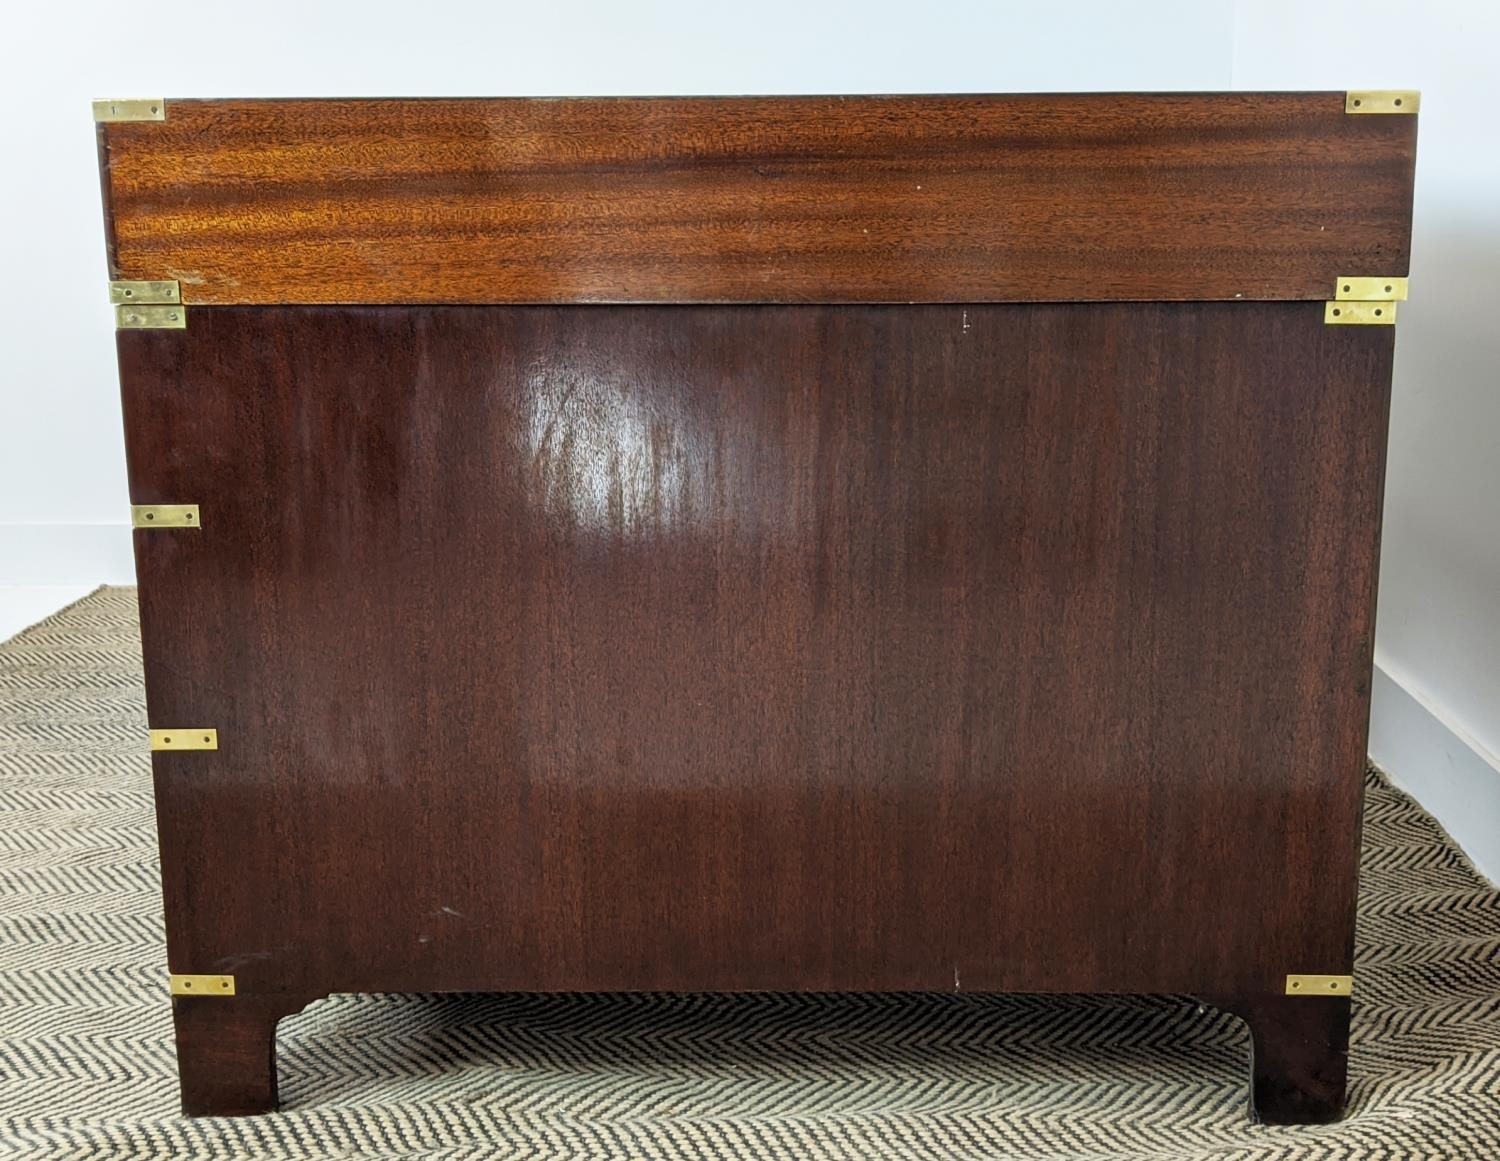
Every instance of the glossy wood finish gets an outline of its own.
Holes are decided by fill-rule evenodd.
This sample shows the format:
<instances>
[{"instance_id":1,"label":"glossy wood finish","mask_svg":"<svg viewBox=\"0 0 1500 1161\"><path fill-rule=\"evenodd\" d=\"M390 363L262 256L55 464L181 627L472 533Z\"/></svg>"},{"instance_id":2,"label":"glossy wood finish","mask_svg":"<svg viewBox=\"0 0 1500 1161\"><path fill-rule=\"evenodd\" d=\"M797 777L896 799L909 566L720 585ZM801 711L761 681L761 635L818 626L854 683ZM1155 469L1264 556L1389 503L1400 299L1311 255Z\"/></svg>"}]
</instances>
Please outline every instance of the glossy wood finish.
<instances>
[{"instance_id":1,"label":"glossy wood finish","mask_svg":"<svg viewBox=\"0 0 1500 1161\"><path fill-rule=\"evenodd\" d=\"M1346 115L1341 93L681 99L278 101L168 101L166 121L99 126L114 278L180 280L187 303L975 302L979 301L1328 299L1338 276L1407 273L1416 117Z\"/></svg>"},{"instance_id":2,"label":"glossy wood finish","mask_svg":"<svg viewBox=\"0 0 1500 1161\"><path fill-rule=\"evenodd\" d=\"M199 503L202 529L136 532L150 724L216 726L219 751L154 755L171 970L236 974L244 1027L266 1030L258 1004L339 990L880 989L1187 992L1231 997L1259 1029L1271 1117L1336 1066L1293 1044L1337 1041L1324 1000L1277 1001L1287 972L1349 972L1392 329L1324 326L1320 303L1026 306L206 308L183 331L119 333L133 503Z\"/></svg>"},{"instance_id":3,"label":"glossy wood finish","mask_svg":"<svg viewBox=\"0 0 1500 1161\"><path fill-rule=\"evenodd\" d=\"M169 101L166 122L99 127L112 273L183 283L188 329L119 334L133 501L199 504L203 527L136 533L150 724L217 728L219 750L153 756L171 970L234 973L237 995L174 1004L185 1110L243 1114L275 1105L275 1020L331 990L871 989L1192 992L1241 1014L1255 1039L1253 1101L1268 1121L1336 1118L1345 1103L1349 1002L1282 995L1286 974L1349 972L1392 330L1324 326L1321 306L1339 275L1406 273L1415 118L1345 115L1342 94L494 101Z\"/></svg>"}]
</instances>

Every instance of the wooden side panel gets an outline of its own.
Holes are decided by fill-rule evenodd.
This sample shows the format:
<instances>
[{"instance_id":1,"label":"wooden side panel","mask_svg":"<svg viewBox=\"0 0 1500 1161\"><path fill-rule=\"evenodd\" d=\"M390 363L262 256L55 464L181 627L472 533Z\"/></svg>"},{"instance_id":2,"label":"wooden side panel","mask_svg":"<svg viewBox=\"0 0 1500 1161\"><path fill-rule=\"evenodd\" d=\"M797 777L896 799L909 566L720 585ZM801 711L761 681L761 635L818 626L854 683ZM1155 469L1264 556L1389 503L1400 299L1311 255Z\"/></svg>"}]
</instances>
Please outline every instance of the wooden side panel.
<instances>
[{"instance_id":1,"label":"wooden side panel","mask_svg":"<svg viewBox=\"0 0 1500 1161\"><path fill-rule=\"evenodd\" d=\"M136 532L151 724L216 726L219 750L154 756L172 971L235 972L242 994L421 989L972 989L1276 994L1286 973L1349 971L1391 328L1324 326L1318 303L802 307L204 308L185 330L119 334L133 502L200 504L201 529Z\"/></svg>"},{"instance_id":2,"label":"wooden side panel","mask_svg":"<svg viewBox=\"0 0 1500 1161\"><path fill-rule=\"evenodd\" d=\"M1329 299L1338 276L1407 273L1416 117L1346 115L1342 93L853 98L474 100L168 101L165 122L103 125L105 179L113 216L114 278L181 280L185 302L207 304L341 303L874 302Z\"/></svg>"}]
</instances>

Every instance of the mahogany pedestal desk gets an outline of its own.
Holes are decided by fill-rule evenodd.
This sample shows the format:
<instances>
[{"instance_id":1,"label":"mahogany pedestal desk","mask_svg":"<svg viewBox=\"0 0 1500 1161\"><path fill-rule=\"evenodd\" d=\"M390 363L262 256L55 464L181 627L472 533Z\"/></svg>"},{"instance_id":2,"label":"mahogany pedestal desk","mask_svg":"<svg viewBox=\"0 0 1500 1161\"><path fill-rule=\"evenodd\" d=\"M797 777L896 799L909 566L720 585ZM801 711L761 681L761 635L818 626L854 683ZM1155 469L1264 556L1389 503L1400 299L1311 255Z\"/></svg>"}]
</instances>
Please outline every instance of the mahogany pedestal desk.
<instances>
[{"instance_id":1,"label":"mahogany pedestal desk","mask_svg":"<svg viewBox=\"0 0 1500 1161\"><path fill-rule=\"evenodd\" d=\"M275 1107L275 1022L330 991L965 990L1192 993L1241 1015L1253 1032L1253 1104L1271 1122L1332 1120L1344 1106L1362 779L1394 314L1406 293L1416 94L1344 93L745 99L114 101L96 105L126 430L178 1063L187 1113L254 1113Z\"/></svg>"}]
</instances>

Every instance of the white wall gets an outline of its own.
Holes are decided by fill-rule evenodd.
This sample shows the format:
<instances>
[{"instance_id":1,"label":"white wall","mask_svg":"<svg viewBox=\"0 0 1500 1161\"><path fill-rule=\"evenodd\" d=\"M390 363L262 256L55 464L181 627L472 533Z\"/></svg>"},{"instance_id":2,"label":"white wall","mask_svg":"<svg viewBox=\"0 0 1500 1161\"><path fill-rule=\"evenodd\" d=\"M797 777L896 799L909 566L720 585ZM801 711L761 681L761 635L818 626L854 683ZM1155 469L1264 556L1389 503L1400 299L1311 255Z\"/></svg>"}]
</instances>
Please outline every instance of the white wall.
<instances>
[{"instance_id":1,"label":"white wall","mask_svg":"<svg viewBox=\"0 0 1500 1161\"><path fill-rule=\"evenodd\" d=\"M1412 300L1401 309L1378 650L1381 667L1412 698L1376 700L1375 738L1406 742L1432 723L1409 723L1392 704L1430 706L1454 735L1500 750L1500 455L1495 454L1500 395L1494 384L1499 328L1484 325L1500 254L1500 152L1492 126L1495 87L1487 75L1500 24L1491 5L1268 0L1141 4L1083 0L1069 4L764 1L751 5L578 0L564 5L366 1L176 5L170 21L135 19L119 1L11 5L0 73L12 170L0 184L0 319L0 585L131 580L125 484L89 99L100 96L440 95L975 91L1414 87L1424 89ZM1500 774L1487 806L1483 770L1456 792L1436 751L1422 748L1397 775L1474 808L1447 811L1450 828L1500 869Z\"/></svg>"},{"instance_id":2,"label":"white wall","mask_svg":"<svg viewBox=\"0 0 1500 1161\"><path fill-rule=\"evenodd\" d=\"M1422 89L1410 296L1398 319L1376 646L1377 677L1372 715L1371 754L1433 810L1493 879L1500 880L1500 692L1500 326L1492 318L1500 283L1500 134L1496 121L1500 5L1489 3L1377 3L1370 0L1248 0L1238 6L1234 38L1234 83L1237 88L1308 88L1347 83L1346 87L1410 87Z\"/></svg>"},{"instance_id":3,"label":"white wall","mask_svg":"<svg viewBox=\"0 0 1500 1161\"><path fill-rule=\"evenodd\" d=\"M1228 86L1233 5L1226 1L1159 5L1159 19L1144 21L1127 5L1097 3L1039 12L1043 5L864 3L762 0L750 5L715 5L709 0L587 0L564 4L271 0L250 4L195 3L152 7L170 19L141 19L128 4L44 0L8 6L0 83L7 109L5 154L23 160L0 184L3 273L0 281L0 585L131 581L124 467L90 100L106 96L540 95L1196 88Z\"/></svg>"}]
</instances>

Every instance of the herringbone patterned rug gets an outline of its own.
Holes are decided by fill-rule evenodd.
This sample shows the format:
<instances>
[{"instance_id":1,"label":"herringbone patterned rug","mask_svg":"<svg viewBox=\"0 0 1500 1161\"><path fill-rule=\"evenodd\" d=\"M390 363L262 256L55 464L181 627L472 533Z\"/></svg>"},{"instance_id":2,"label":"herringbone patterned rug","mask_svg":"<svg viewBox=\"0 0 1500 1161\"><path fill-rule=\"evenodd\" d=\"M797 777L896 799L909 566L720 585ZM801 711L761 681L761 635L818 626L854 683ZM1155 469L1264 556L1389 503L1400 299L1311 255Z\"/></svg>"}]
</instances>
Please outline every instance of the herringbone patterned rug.
<instances>
[{"instance_id":1,"label":"herringbone patterned rug","mask_svg":"<svg viewBox=\"0 0 1500 1161\"><path fill-rule=\"evenodd\" d=\"M283 1023L280 1043L284 1112L256 1119L187 1121L177 1114L133 589L104 589L0 647L0 1158L748 1158L1118 1158L1500 1158L1500 893L1481 879L1428 815L1374 774L1368 788L1349 1118L1339 1126L1301 1129L1257 1127L1246 1116L1247 1037L1239 1022L1180 998L929 996L334 997Z\"/></svg>"}]
</instances>

